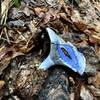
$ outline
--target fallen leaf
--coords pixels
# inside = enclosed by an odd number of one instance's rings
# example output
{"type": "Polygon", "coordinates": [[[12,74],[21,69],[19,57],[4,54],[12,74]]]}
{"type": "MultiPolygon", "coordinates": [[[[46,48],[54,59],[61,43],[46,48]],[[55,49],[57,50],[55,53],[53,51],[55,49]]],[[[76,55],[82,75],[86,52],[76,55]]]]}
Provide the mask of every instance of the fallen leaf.
{"type": "Polygon", "coordinates": [[[44,21],[45,24],[49,22],[50,21],[52,21],[59,18],[58,11],[51,9],[45,14],[44,21]]]}
{"type": "Polygon", "coordinates": [[[70,16],[70,18],[73,14],[73,10],[71,6],[67,6],[63,5],[61,9],[63,12],[64,13],[66,13],[66,16],[70,16]]]}
{"type": "Polygon", "coordinates": [[[41,12],[46,13],[48,9],[44,7],[35,7],[34,10],[37,15],[41,13],[41,12]]]}
{"type": "Polygon", "coordinates": [[[9,64],[11,59],[12,59],[18,56],[23,55],[25,55],[21,52],[17,52],[16,53],[15,48],[11,47],[12,48],[3,48],[0,52],[0,75],[1,75],[3,71],[9,64]]]}
{"type": "Polygon", "coordinates": [[[74,22],[75,27],[79,30],[83,32],[87,29],[87,25],[83,23],[78,21],[79,22],[74,22]]]}
{"type": "Polygon", "coordinates": [[[70,17],[67,17],[65,13],[59,13],[59,15],[61,19],[60,19],[64,24],[67,23],[65,24],[70,24],[71,27],[71,24],[73,28],[73,23],[70,17]]]}
{"type": "Polygon", "coordinates": [[[91,35],[90,37],[89,35],[89,40],[91,43],[95,43],[100,44],[100,36],[95,35],[91,35]]]}
{"type": "Polygon", "coordinates": [[[62,21],[56,20],[51,22],[50,21],[50,26],[54,28],[55,29],[57,29],[61,34],[63,30],[63,28],[64,28],[62,23],[60,22],[62,21]]]}
{"type": "Polygon", "coordinates": [[[5,81],[1,80],[0,81],[0,89],[3,89],[1,88],[5,85],[5,81]]]}

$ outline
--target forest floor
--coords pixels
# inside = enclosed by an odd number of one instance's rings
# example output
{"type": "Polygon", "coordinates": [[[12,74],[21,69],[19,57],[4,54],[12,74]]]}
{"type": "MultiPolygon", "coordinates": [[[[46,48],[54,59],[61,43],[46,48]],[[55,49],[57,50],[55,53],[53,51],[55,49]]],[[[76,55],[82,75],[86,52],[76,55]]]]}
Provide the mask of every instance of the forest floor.
{"type": "Polygon", "coordinates": [[[100,0],[1,0],[0,31],[0,100],[100,100],[100,0]],[[48,56],[50,49],[50,40],[46,31],[44,30],[48,27],[56,31],[59,36],[66,41],[70,41],[73,45],[77,47],[79,51],[83,53],[85,57],[86,61],[86,68],[84,74],[80,75],[79,74],[64,66],[58,65],[53,66],[46,71],[38,69],[43,60],[48,56]]]}

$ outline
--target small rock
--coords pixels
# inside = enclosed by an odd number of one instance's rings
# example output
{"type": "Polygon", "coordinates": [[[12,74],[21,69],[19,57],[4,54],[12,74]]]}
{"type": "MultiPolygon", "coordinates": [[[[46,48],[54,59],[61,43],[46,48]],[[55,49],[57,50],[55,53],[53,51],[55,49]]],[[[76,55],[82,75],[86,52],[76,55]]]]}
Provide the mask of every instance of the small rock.
{"type": "Polygon", "coordinates": [[[82,100],[93,100],[93,98],[92,94],[90,94],[89,90],[87,90],[83,85],[81,88],[80,96],[82,100]]]}

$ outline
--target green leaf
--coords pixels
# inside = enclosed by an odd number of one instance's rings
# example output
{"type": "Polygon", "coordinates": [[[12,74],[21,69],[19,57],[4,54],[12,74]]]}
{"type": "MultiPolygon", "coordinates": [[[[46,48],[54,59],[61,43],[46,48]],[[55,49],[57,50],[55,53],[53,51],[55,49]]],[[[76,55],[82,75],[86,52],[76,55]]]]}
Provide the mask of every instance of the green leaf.
{"type": "Polygon", "coordinates": [[[21,6],[20,5],[21,0],[11,0],[13,1],[13,5],[17,7],[21,6]]]}

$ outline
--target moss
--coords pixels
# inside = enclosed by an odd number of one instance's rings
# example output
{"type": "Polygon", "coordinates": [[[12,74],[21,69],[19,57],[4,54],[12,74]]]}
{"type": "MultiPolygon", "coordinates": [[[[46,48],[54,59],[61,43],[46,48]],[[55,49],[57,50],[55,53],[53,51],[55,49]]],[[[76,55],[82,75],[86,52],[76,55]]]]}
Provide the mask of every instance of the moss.
{"type": "Polygon", "coordinates": [[[12,0],[13,2],[13,4],[15,7],[19,7],[20,5],[21,0],[12,0]]]}

